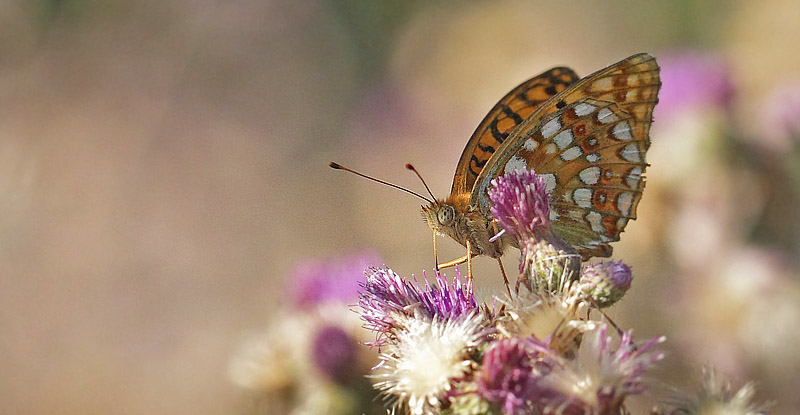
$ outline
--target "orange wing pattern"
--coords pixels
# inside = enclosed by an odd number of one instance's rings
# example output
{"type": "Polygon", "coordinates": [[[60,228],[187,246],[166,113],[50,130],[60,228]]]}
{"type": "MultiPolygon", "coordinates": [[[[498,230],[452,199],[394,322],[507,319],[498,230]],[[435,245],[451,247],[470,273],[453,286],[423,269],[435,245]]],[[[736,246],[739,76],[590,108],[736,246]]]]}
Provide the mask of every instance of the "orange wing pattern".
{"type": "Polygon", "coordinates": [[[539,106],[558,93],[563,91],[571,84],[578,80],[577,74],[569,68],[560,67],[551,69],[522,83],[507,94],[493,107],[474,132],[463,151],[456,169],[451,195],[464,194],[469,194],[472,190],[474,183],[483,167],[512,131],[533,113],[539,106]]]}
{"type": "Polygon", "coordinates": [[[642,53],[630,57],[606,68],[596,72],[582,79],[563,92],[552,98],[541,106],[535,114],[524,121],[511,135],[518,136],[523,136],[533,131],[543,118],[566,106],[586,98],[592,98],[604,101],[616,103],[622,111],[633,116],[635,125],[632,133],[638,139],[646,141],[646,148],[650,148],[649,133],[653,109],[658,100],[657,96],[661,84],[659,74],[659,68],[654,58],[648,54],[642,53]]]}
{"type": "Polygon", "coordinates": [[[514,130],[481,171],[472,192],[470,202],[488,216],[489,203],[486,191],[493,178],[515,169],[532,169],[546,178],[551,197],[551,222],[557,234],[577,248],[585,260],[594,256],[608,257],[613,252],[609,242],[617,241],[628,221],[634,217],[644,186],[643,174],[646,167],[645,154],[650,145],[649,130],[660,84],[659,69],[654,58],[646,54],[638,54],[597,72],[579,81],[546,102],[514,130]]]}

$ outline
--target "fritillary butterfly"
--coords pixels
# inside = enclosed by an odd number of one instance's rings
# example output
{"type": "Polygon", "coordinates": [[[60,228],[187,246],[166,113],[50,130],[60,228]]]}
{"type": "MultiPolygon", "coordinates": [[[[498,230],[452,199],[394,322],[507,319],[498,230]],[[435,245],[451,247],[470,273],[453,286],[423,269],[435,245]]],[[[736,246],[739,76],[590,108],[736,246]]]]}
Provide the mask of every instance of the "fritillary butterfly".
{"type": "Polygon", "coordinates": [[[531,169],[545,178],[551,198],[551,223],[557,235],[576,248],[584,260],[593,257],[609,257],[613,251],[610,243],[618,240],[628,221],[636,218],[636,209],[644,188],[645,154],[650,145],[649,130],[660,86],[659,68],[653,56],[643,53],[632,56],[579,80],[576,74],[568,68],[554,68],[519,85],[498,102],[480,124],[469,140],[460,158],[449,197],[423,207],[423,213],[434,234],[447,235],[468,248],[466,257],[441,266],[459,263],[475,255],[487,255],[498,259],[508,245],[514,246],[515,241],[506,236],[491,241],[497,231],[490,215],[487,191],[493,178],[515,169],[531,169]]]}

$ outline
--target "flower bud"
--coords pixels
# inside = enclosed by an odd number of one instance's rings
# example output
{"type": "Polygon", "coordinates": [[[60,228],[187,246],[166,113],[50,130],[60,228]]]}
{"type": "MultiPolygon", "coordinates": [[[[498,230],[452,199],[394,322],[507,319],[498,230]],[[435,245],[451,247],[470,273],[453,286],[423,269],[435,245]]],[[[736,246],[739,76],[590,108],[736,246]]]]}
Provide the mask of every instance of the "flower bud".
{"type": "Polygon", "coordinates": [[[582,272],[579,284],[580,290],[583,293],[585,300],[596,305],[601,308],[607,307],[615,303],[621,299],[630,287],[633,277],[629,266],[620,261],[608,261],[593,264],[589,264],[585,266],[582,272]]]}

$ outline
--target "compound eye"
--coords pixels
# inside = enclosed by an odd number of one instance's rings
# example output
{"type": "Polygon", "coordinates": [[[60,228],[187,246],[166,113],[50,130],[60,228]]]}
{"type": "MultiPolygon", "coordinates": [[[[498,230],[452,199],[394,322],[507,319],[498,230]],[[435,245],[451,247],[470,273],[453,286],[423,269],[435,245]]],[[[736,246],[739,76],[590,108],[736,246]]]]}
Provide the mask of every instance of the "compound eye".
{"type": "Polygon", "coordinates": [[[451,223],[454,219],[455,214],[453,206],[444,206],[438,213],[438,218],[439,222],[443,225],[447,225],[451,223]]]}

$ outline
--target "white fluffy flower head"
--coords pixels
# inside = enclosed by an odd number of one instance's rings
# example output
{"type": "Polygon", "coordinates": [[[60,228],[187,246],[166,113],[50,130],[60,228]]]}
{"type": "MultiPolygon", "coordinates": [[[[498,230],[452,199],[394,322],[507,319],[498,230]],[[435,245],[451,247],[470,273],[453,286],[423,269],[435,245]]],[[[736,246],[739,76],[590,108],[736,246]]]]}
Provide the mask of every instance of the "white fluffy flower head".
{"type": "Polygon", "coordinates": [[[396,342],[387,346],[381,357],[382,361],[379,373],[375,377],[377,387],[397,400],[398,405],[407,405],[413,415],[421,415],[438,406],[443,395],[452,388],[451,381],[462,377],[473,369],[473,363],[469,358],[469,353],[479,344],[484,332],[484,318],[479,314],[471,314],[465,318],[448,321],[417,319],[409,319],[403,323],[407,329],[400,332],[396,342]]]}
{"type": "Polygon", "coordinates": [[[527,337],[532,336],[539,340],[548,342],[550,348],[560,353],[566,353],[576,346],[575,341],[579,338],[580,334],[593,327],[591,322],[584,320],[581,316],[585,313],[586,305],[581,301],[575,285],[569,281],[565,281],[560,285],[559,289],[555,294],[543,289],[533,292],[527,291],[524,287],[506,302],[505,313],[502,317],[498,328],[507,337],[527,337]]]}
{"type": "Polygon", "coordinates": [[[671,405],[675,408],[676,413],[688,415],[762,415],[766,413],[766,405],[753,402],[755,387],[753,383],[747,383],[737,391],[732,387],[731,382],[725,379],[715,371],[710,369],[704,369],[702,383],[695,391],[683,394],[672,399],[671,405]]]}

